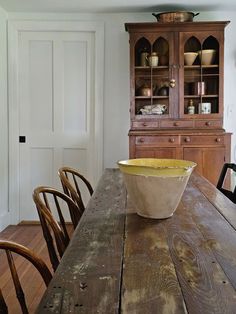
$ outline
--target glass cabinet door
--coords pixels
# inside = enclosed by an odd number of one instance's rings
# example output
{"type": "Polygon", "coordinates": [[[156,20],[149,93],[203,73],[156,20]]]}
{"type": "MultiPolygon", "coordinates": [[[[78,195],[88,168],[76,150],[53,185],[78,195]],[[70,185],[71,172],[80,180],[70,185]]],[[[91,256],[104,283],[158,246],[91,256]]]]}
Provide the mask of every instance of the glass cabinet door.
{"type": "Polygon", "coordinates": [[[222,115],[221,102],[222,104],[222,96],[220,92],[220,85],[221,69],[220,58],[221,51],[219,43],[218,33],[212,34],[202,32],[202,33],[181,34],[180,37],[181,44],[180,55],[180,81],[184,81],[180,89],[180,116],[187,117],[186,115],[194,115],[194,118],[203,118],[207,117],[206,115],[218,116],[222,115]]]}
{"type": "Polygon", "coordinates": [[[171,69],[171,65],[173,62],[173,57],[171,53],[173,50],[173,34],[162,34],[157,33],[153,34],[144,34],[136,39],[134,47],[134,82],[133,80],[134,88],[134,105],[133,103],[134,111],[133,113],[136,119],[149,118],[161,118],[168,117],[172,114],[171,104],[171,100],[173,93],[170,86],[171,80],[175,82],[171,69]]]}

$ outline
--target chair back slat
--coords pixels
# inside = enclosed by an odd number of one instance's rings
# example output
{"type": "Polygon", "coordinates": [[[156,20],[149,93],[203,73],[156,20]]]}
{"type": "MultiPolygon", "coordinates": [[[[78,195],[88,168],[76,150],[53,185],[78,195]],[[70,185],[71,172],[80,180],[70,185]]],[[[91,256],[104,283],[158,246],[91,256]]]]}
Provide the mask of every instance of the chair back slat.
{"type": "Polygon", "coordinates": [[[18,300],[21,307],[22,313],[27,314],[28,314],[28,311],[25,299],[25,296],[18,276],[13,258],[11,252],[8,250],[6,250],[6,254],[7,256],[8,262],[12,277],[16,293],[17,297],[18,300]]]}
{"type": "Polygon", "coordinates": [[[40,207],[37,206],[39,205],[36,205],[38,212],[39,217],[43,233],[44,239],[45,239],[49,255],[50,260],[52,265],[54,272],[59,264],[59,259],[56,252],[54,245],[54,241],[47,223],[41,211],[40,207]]]}
{"type": "MultiPolygon", "coordinates": [[[[50,227],[54,235],[57,248],[60,258],[63,256],[65,250],[69,243],[69,235],[67,240],[67,238],[63,232],[63,231],[56,220],[55,219],[52,214],[46,207],[42,207],[40,210],[41,214],[47,225],[47,227],[51,226],[50,227]]],[[[52,249],[51,247],[52,251],[54,249],[54,245],[52,249]]]]}
{"type": "MultiPolygon", "coordinates": [[[[60,225],[63,231],[65,237],[68,242],[68,244],[70,240],[68,232],[66,228],[66,225],[65,220],[63,215],[58,201],[58,197],[57,196],[53,194],[54,201],[56,206],[57,212],[59,217],[60,225]]],[[[70,207],[69,210],[70,212],[70,207]]],[[[71,219],[72,221],[72,218],[71,219]]]]}
{"type": "MultiPolygon", "coordinates": [[[[46,286],[50,283],[52,277],[51,273],[45,263],[31,251],[27,248],[21,245],[11,241],[6,241],[0,240],[0,249],[5,250],[8,262],[16,293],[17,298],[21,308],[23,314],[27,314],[29,313],[26,302],[24,293],[20,281],[14,261],[12,254],[13,252],[25,258],[31,263],[33,264],[40,274],[46,286]]],[[[0,314],[7,314],[8,312],[7,306],[0,288],[0,314]]]]}
{"type": "Polygon", "coordinates": [[[82,200],[81,192],[80,191],[79,186],[74,173],[72,173],[72,176],[74,184],[76,188],[76,191],[81,199],[82,200]]]}
{"type": "Polygon", "coordinates": [[[84,212],[85,208],[82,200],[80,194],[81,196],[80,192],[79,195],[77,192],[70,182],[65,176],[63,173],[60,176],[61,184],[62,182],[63,189],[68,196],[76,203],[80,210],[81,214],[84,212]]]}
{"type": "Polygon", "coordinates": [[[48,201],[47,194],[44,192],[42,192],[43,197],[46,207],[51,211],[50,205],[48,201]]]}

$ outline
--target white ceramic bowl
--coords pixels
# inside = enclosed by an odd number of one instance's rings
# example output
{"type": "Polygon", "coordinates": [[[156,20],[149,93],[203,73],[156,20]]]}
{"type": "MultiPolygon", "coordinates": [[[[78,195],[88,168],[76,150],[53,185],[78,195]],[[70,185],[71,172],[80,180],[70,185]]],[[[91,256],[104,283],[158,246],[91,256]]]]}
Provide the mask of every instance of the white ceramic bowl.
{"type": "Polygon", "coordinates": [[[134,159],[119,161],[118,164],[120,169],[123,174],[129,197],[136,210],[138,215],[149,218],[160,219],[171,217],[176,209],[178,205],[193,169],[197,165],[193,162],[184,160],[168,159],[141,158],[139,159],[134,159]]]}
{"type": "Polygon", "coordinates": [[[198,53],[196,52],[185,52],[184,55],[184,61],[185,65],[191,66],[194,62],[195,61],[197,56],[198,56],[198,53]]]}
{"type": "Polygon", "coordinates": [[[214,63],[214,61],[216,54],[216,50],[212,49],[208,49],[204,50],[198,51],[199,57],[202,65],[210,65],[214,63]]]}

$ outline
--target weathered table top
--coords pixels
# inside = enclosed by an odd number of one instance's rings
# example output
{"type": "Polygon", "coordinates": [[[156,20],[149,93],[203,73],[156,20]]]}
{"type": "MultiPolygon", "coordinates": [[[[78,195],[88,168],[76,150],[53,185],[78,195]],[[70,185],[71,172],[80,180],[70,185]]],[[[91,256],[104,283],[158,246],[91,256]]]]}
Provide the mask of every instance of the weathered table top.
{"type": "Polygon", "coordinates": [[[159,313],[221,313],[236,313],[236,206],[232,203],[211,184],[203,178],[196,174],[192,174],[179,206],[171,218],[164,220],[155,220],[143,218],[135,214],[131,204],[127,205],[125,188],[119,170],[107,169],[102,177],[94,194],[90,201],[69,245],[59,267],[38,308],[37,313],[125,313],[129,314],[136,313],[144,314],[159,313]]]}

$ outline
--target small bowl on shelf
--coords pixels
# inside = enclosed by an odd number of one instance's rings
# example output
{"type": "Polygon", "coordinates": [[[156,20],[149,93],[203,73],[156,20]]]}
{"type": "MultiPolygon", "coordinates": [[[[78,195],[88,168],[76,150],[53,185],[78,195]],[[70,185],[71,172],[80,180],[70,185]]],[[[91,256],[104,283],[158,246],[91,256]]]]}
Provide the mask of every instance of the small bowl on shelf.
{"type": "Polygon", "coordinates": [[[184,55],[184,61],[185,65],[192,66],[195,61],[198,55],[198,53],[196,52],[185,52],[184,55]]]}
{"type": "Polygon", "coordinates": [[[191,161],[171,159],[139,158],[135,159],[132,159],[120,161],[117,163],[123,175],[129,197],[138,215],[148,218],[159,219],[167,218],[172,216],[178,205],[187,184],[189,178],[196,164],[191,161]]]}
{"type": "Polygon", "coordinates": [[[199,51],[198,50],[198,54],[202,65],[210,65],[214,63],[214,61],[216,54],[216,50],[214,49],[207,49],[199,51]]]}

